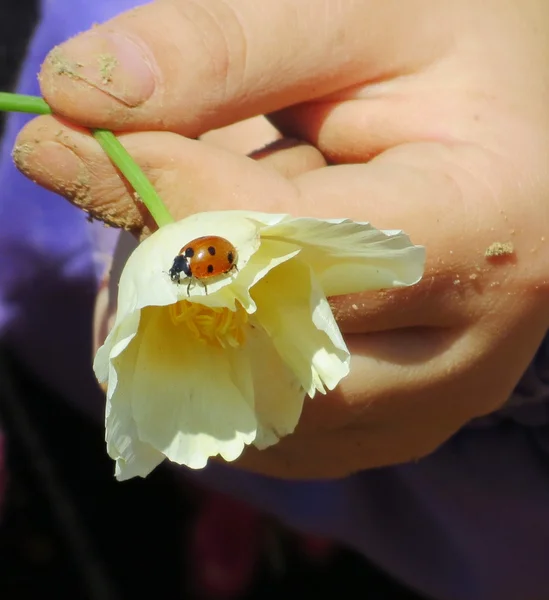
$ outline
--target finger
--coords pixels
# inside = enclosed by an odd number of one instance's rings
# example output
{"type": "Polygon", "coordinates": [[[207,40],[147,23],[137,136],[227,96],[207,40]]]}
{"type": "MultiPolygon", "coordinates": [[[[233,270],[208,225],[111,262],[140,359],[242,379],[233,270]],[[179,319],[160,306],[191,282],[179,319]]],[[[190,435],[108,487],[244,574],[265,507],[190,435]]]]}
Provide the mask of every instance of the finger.
{"type": "MultiPolygon", "coordinates": [[[[540,212],[535,223],[526,223],[529,214],[522,210],[523,203],[516,200],[532,190],[480,151],[465,145],[449,148],[439,144],[413,144],[386,152],[366,165],[345,165],[313,170],[299,176],[292,182],[252,160],[203,143],[165,132],[143,132],[120,136],[124,145],[146,172],[176,218],[198,211],[240,208],[328,218],[341,217],[370,222],[382,229],[402,228],[418,243],[428,247],[427,273],[423,284],[401,292],[410,298],[398,312],[398,325],[417,324],[417,310],[431,320],[422,296],[427,286],[444,286],[449,307],[467,306],[467,302],[450,301],[450,293],[458,299],[464,294],[481,294],[514,273],[533,282],[539,277],[540,260],[528,262],[524,257],[548,253],[544,238],[549,216],[540,212]],[[512,252],[497,263],[485,252],[494,243],[513,244],[512,252]],[[459,243],[447,233],[456,223],[463,223],[459,243]],[[505,203],[506,212],[499,207],[502,200],[509,193],[516,199],[505,203]],[[525,261],[523,268],[516,270],[516,256],[525,261]],[[486,178],[494,182],[490,187],[483,184],[486,178]]],[[[136,230],[152,226],[145,211],[93,138],[88,133],[70,128],[51,117],[41,117],[31,122],[20,134],[14,155],[19,168],[38,183],[63,195],[94,216],[114,225],[136,230]]],[[[366,317],[373,315],[378,326],[384,327],[384,320],[395,327],[394,303],[385,301],[376,309],[368,294],[357,298],[355,310],[346,305],[348,332],[356,332],[351,322],[368,323],[368,330],[375,326],[366,317]]],[[[455,318],[455,311],[448,312],[442,302],[436,314],[442,325],[455,318]]],[[[375,294],[374,305],[378,305],[381,296],[375,294]]]]}
{"type": "MultiPolygon", "coordinates": [[[[129,12],[74,38],[51,52],[44,64],[40,77],[43,95],[56,113],[83,125],[120,130],[167,129],[191,137],[255,115],[268,113],[289,105],[320,97],[340,89],[371,80],[379,81],[409,69],[425,57],[409,50],[418,48],[425,22],[436,18],[436,11],[419,10],[424,2],[416,0],[404,4],[394,1],[364,0],[282,0],[264,3],[259,10],[257,0],[159,0],[129,12]]],[[[434,52],[435,45],[429,45],[427,53],[434,52]]]]}
{"type": "Polygon", "coordinates": [[[366,165],[340,165],[308,172],[294,179],[303,206],[316,205],[315,215],[328,218],[339,212],[355,220],[368,220],[381,229],[403,228],[414,242],[427,248],[427,260],[424,277],[419,284],[411,287],[332,299],[332,304],[344,333],[360,333],[411,327],[461,328],[486,317],[487,309],[495,314],[502,311],[509,315],[509,328],[512,320],[511,310],[516,311],[515,318],[536,310],[547,301],[549,288],[545,273],[549,255],[546,231],[549,224],[549,209],[544,201],[547,187],[529,185],[533,174],[527,171],[520,174],[499,157],[469,145],[409,144],[385,152],[366,165]],[[523,208],[533,203],[537,206],[536,217],[523,208]]]}
{"type": "Polygon", "coordinates": [[[281,133],[262,116],[258,116],[215,130],[209,131],[200,137],[201,141],[206,142],[236,153],[246,155],[275,141],[281,139],[281,133]]]}
{"type": "Polygon", "coordinates": [[[288,179],[310,170],[326,166],[326,161],[320,151],[311,145],[294,138],[282,138],[281,134],[263,117],[257,117],[209,132],[200,137],[201,140],[219,147],[241,154],[245,154],[267,167],[272,168],[288,179]]]}
{"type": "MultiPolygon", "coordinates": [[[[366,165],[342,165],[312,170],[290,181],[248,158],[167,132],[147,132],[122,135],[123,144],[143,167],[176,219],[202,210],[247,209],[326,218],[343,217],[369,222],[381,229],[403,228],[415,243],[426,245],[429,255],[423,282],[407,290],[348,298],[338,314],[343,332],[355,333],[414,326],[459,327],[483,317],[488,293],[494,310],[509,310],[503,305],[516,295],[522,311],[526,302],[532,305],[546,294],[543,269],[549,257],[545,234],[549,221],[549,210],[539,209],[534,223],[523,207],[536,192],[495,157],[469,145],[411,144],[388,151],[366,165]],[[495,243],[504,250],[498,257],[488,252],[495,243]],[[455,231],[459,223],[459,239],[447,232],[455,231]]],[[[39,183],[64,195],[102,220],[147,233],[154,225],[144,219],[145,212],[92,137],[64,126],[52,117],[42,117],[30,123],[21,133],[15,155],[19,169],[39,183]]]]}
{"type": "MultiPolygon", "coordinates": [[[[533,144],[531,122],[545,122],[547,118],[547,77],[536,74],[546,71],[536,57],[547,56],[546,37],[522,36],[517,26],[525,16],[523,3],[515,3],[506,11],[496,10],[489,4],[475,4],[475,20],[469,19],[471,5],[467,2],[428,2],[419,7],[412,3],[417,14],[413,21],[422,33],[417,49],[411,46],[416,42],[401,32],[408,46],[402,51],[411,53],[409,70],[376,80],[368,78],[361,84],[300,105],[288,107],[269,116],[272,123],[286,136],[297,137],[316,145],[330,162],[341,163],[363,162],[392,147],[413,141],[466,141],[479,144],[497,153],[506,152],[517,159],[517,143],[521,148],[520,158],[525,162],[535,161],[545,153],[544,146],[533,144]],[[515,43],[509,45],[510,31],[515,43]],[[436,52],[435,61],[429,52],[436,52]]],[[[526,17],[530,22],[547,21],[549,4],[538,3],[539,14],[526,17]]],[[[384,61],[387,48],[380,46],[379,60],[384,61]]],[[[407,18],[398,13],[396,21],[407,18]]],[[[401,8],[407,9],[408,3],[401,3],[401,8]]]]}
{"type": "Polygon", "coordinates": [[[321,168],[327,165],[326,161],[321,153],[318,149],[311,145],[296,139],[283,138],[249,154],[249,156],[260,163],[263,167],[267,167],[273,169],[278,173],[289,179],[296,177],[309,171],[321,168]]]}
{"type": "MultiPolygon", "coordinates": [[[[167,132],[142,132],[121,135],[119,139],[149,178],[175,218],[182,218],[188,214],[201,211],[245,208],[271,212],[299,212],[297,189],[273,168],[263,168],[259,162],[224,150],[215,146],[167,132]]],[[[16,165],[24,174],[46,188],[60,194],[94,217],[114,226],[146,234],[155,228],[144,206],[136,199],[132,189],[109,160],[100,146],[87,131],[73,128],[50,116],[43,116],[31,121],[19,134],[13,154],[16,165]]]]}

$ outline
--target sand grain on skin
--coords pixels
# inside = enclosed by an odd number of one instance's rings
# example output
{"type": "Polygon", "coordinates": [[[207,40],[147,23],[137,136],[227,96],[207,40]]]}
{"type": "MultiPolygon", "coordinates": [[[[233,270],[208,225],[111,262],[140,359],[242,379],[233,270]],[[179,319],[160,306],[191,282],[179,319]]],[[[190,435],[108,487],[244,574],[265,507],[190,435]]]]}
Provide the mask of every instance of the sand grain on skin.
{"type": "Polygon", "coordinates": [[[55,47],[49,54],[46,59],[47,64],[49,64],[55,73],[59,75],[66,75],[72,78],[78,78],[77,70],[83,66],[82,64],[68,60],[62,53],[59,47],[55,47]]]}
{"type": "Polygon", "coordinates": [[[25,172],[27,158],[31,155],[34,150],[34,146],[30,142],[26,142],[26,143],[15,145],[12,151],[12,158],[15,164],[20,171],[25,172]]]}
{"type": "Polygon", "coordinates": [[[513,255],[515,251],[514,246],[512,242],[493,242],[485,251],[485,258],[495,258],[509,256],[513,255]]]}
{"type": "Polygon", "coordinates": [[[113,71],[118,64],[118,60],[113,55],[107,54],[103,54],[98,57],[99,66],[99,70],[101,77],[101,84],[106,85],[112,82],[112,75],[113,71]]]}

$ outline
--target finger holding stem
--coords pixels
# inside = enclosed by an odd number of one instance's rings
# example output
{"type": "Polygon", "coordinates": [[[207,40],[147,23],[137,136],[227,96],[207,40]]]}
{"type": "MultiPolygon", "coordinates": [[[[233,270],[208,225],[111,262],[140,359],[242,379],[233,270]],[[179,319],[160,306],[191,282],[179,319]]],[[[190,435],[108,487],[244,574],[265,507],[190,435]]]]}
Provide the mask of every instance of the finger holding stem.
{"type": "MultiPolygon", "coordinates": [[[[155,222],[160,227],[174,221],[157,192],[138,165],[113,133],[104,129],[96,129],[91,132],[111,161],[124,176],[146,206],[155,222]]],[[[21,112],[43,115],[52,114],[52,110],[42,98],[28,95],[16,94],[1,92],[0,97],[0,111],[21,112]]]]}

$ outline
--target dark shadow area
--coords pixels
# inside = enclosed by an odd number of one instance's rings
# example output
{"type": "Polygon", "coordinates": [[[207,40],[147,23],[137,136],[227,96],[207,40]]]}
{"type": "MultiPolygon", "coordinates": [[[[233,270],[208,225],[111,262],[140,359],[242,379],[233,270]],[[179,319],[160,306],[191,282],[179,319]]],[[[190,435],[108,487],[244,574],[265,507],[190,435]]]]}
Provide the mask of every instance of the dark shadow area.
{"type": "MultiPolygon", "coordinates": [[[[196,595],[189,541],[194,521],[200,510],[200,496],[169,468],[161,467],[147,478],[120,483],[113,478],[113,464],[106,454],[102,426],[81,416],[32,379],[4,348],[0,353],[0,419],[7,435],[8,490],[3,518],[0,527],[0,598],[7,600],[30,600],[47,590],[58,600],[117,600],[146,597],[199,599],[204,596],[196,595]]],[[[251,585],[246,593],[233,597],[242,600],[266,600],[315,594],[352,594],[361,589],[364,598],[375,600],[420,600],[418,596],[403,589],[352,552],[337,548],[329,559],[315,563],[304,555],[293,533],[275,524],[264,532],[276,538],[269,549],[265,538],[251,585]]]]}
{"type": "MultiPolygon", "coordinates": [[[[0,5],[0,91],[12,91],[16,82],[19,66],[24,56],[29,38],[35,26],[38,15],[38,3],[34,0],[1,0],[0,5]]],[[[4,114],[0,112],[0,136],[3,130],[4,114]]]]}

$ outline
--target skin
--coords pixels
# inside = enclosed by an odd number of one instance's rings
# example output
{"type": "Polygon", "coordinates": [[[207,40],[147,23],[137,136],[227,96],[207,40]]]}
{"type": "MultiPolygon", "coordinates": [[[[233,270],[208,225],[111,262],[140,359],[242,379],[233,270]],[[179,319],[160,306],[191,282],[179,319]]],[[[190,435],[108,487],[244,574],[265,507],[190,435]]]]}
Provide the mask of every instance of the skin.
{"type": "Polygon", "coordinates": [[[414,288],[331,299],[352,354],[352,372],[335,392],[307,402],[297,432],[266,452],[248,450],[236,466],[285,478],[339,477],[364,469],[417,459],[431,453],[469,420],[496,410],[504,403],[533,356],[548,327],[549,202],[549,4],[543,0],[407,0],[280,0],[258,7],[257,0],[161,0],[122,15],[67,42],[51,54],[40,75],[43,94],[58,117],[37,117],[19,135],[15,157],[20,171],[99,218],[146,236],[154,226],[134,201],[127,186],[86,131],[68,122],[123,131],[122,142],[150,177],[176,218],[198,211],[243,208],[321,217],[345,217],[369,221],[379,228],[403,229],[427,248],[428,260],[424,280],[414,288]],[[112,35],[129,37],[140,58],[130,61],[112,35]],[[130,66],[138,72],[133,80],[126,72],[130,66]]]}

